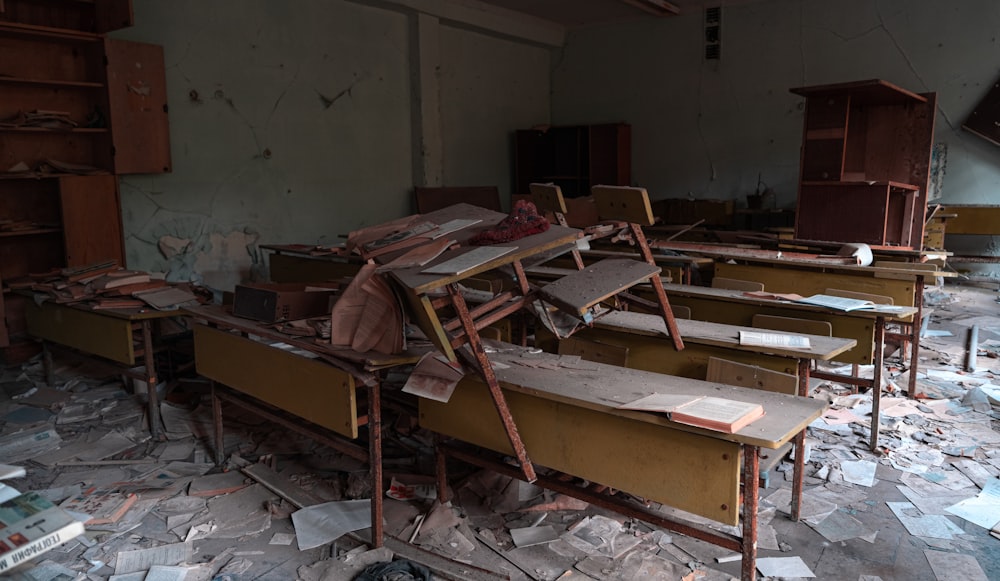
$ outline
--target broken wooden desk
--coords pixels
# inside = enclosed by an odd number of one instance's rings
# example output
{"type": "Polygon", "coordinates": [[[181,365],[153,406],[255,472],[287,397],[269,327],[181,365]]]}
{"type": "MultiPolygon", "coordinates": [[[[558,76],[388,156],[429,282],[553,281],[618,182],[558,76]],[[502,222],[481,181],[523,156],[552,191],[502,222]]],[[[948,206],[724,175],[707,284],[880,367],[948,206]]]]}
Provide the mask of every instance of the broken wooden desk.
{"type": "Polygon", "coordinates": [[[350,456],[369,463],[372,489],[372,538],[376,548],[382,544],[382,471],[380,382],[374,369],[416,362],[421,354],[404,353],[399,355],[363,354],[285,335],[254,321],[237,317],[218,306],[202,306],[185,309],[193,319],[196,367],[199,374],[211,380],[215,434],[216,461],[221,462],[224,456],[222,401],[232,403],[350,456]],[[368,449],[350,441],[359,438],[359,426],[368,426],[368,449]],[[217,383],[227,387],[235,393],[219,388],[217,383]],[[314,426],[307,426],[300,420],[305,420],[314,426]],[[336,432],[329,436],[323,430],[336,432]]]}
{"type": "MultiPolygon", "coordinates": [[[[513,345],[492,343],[489,356],[525,442],[538,464],[579,478],[636,495],[728,525],[739,524],[742,486],[742,536],[733,536],[669,518],[627,502],[588,490],[552,475],[540,476],[537,482],[544,487],[742,553],[742,580],[755,579],[760,450],[778,448],[794,438],[822,413],[827,404],[817,400],[635,370],[543,353],[532,353],[513,345]],[[672,422],[663,414],[624,410],[617,407],[653,393],[703,395],[762,404],[766,415],[735,433],[718,432],[672,422]]],[[[437,433],[503,454],[512,453],[504,428],[493,413],[489,391],[479,378],[468,376],[460,382],[448,403],[420,399],[420,425],[437,433]]],[[[439,495],[446,495],[445,454],[519,478],[520,472],[501,461],[491,461],[481,451],[441,441],[438,447],[439,495]]]]}
{"type": "Polygon", "coordinates": [[[767,315],[829,322],[834,337],[849,338],[857,340],[857,346],[831,359],[835,361],[857,365],[873,365],[875,371],[871,379],[851,375],[845,376],[814,370],[811,376],[871,389],[873,402],[870,446],[873,451],[877,447],[879,428],[879,415],[882,381],[881,373],[887,323],[912,321],[918,310],[914,307],[899,306],[893,311],[854,310],[849,312],[799,302],[767,299],[748,296],[741,291],[695,286],[670,284],[664,286],[672,304],[689,307],[693,319],[735,325],[752,326],[755,315],[767,315]]]}
{"type": "Polygon", "coordinates": [[[571,249],[580,235],[580,231],[562,226],[551,226],[545,231],[500,244],[510,250],[495,258],[473,262],[451,273],[437,274],[424,271],[472,252],[491,247],[468,247],[467,242],[477,233],[502,221],[507,215],[467,204],[458,204],[422,216],[427,220],[440,225],[456,219],[480,220],[475,228],[466,228],[451,235],[462,247],[447,251],[425,266],[389,269],[389,273],[401,287],[415,320],[436,348],[452,361],[457,361],[456,349],[467,343],[488,386],[516,457],[527,479],[533,482],[535,474],[480,339],[480,330],[530,305],[534,299],[522,266],[522,260],[561,248],[571,249]],[[502,267],[512,268],[517,285],[513,290],[499,293],[494,299],[470,309],[457,285],[463,280],[502,267]],[[458,317],[447,322],[441,320],[438,310],[446,307],[453,308],[458,317]]]}
{"type": "Polygon", "coordinates": [[[161,437],[159,406],[157,390],[158,376],[154,357],[158,333],[156,327],[161,320],[183,314],[179,310],[133,309],[104,309],[98,310],[47,301],[39,305],[28,299],[25,310],[28,334],[41,340],[44,352],[43,359],[47,382],[52,383],[51,344],[60,345],[88,355],[119,364],[123,375],[146,382],[150,434],[157,439],[161,437]],[[143,367],[141,371],[133,370],[140,361],[143,367]]]}

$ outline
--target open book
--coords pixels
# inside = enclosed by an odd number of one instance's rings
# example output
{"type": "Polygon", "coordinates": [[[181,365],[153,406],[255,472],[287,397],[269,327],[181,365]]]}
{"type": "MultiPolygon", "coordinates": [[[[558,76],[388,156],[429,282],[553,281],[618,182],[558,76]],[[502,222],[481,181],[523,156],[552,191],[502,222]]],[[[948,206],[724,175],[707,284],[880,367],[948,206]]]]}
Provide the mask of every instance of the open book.
{"type": "Polygon", "coordinates": [[[28,492],[8,499],[0,504],[0,572],[10,569],[70,540],[84,532],[84,524],[66,512],[35,492],[28,492]]]}
{"type": "Polygon", "coordinates": [[[857,310],[885,311],[889,312],[901,310],[901,307],[890,305],[875,304],[873,301],[820,294],[810,296],[798,299],[794,302],[816,305],[839,310],[847,312],[857,310]]]}
{"type": "Polygon", "coordinates": [[[629,409],[665,413],[671,421],[728,433],[735,433],[764,415],[764,408],[759,404],[714,397],[656,393],[619,406],[619,409],[629,409]]]}

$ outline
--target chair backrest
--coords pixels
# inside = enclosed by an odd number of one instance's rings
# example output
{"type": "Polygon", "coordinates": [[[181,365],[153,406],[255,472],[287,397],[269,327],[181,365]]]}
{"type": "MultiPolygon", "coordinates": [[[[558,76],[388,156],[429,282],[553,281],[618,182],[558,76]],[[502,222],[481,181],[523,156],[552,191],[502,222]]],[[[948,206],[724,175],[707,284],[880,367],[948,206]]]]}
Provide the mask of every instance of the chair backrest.
{"type": "Polygon", "coordinates": [[[529,188],[533,202],[538,210],[564,214],[568,211],[560,186],[550,183],[545,184],[539,183],[530,183],[529,188]]]}
{"type": "Polygon", "coordinates": [[[825,292],[827,295],[839,297],[870,301],[876,304],[890,305],[894,304],[893,298],[889,296],[879,295],[832,288],[828,288],[825,292]]]}
{"type": "Polygon", "coordinates": [[[708,381],[774,392],[790,394],[797,394],[798,380],[797,376],[715,357],[709,357],[706,379],[708,381]]]}
{"type": "Polygon", "coordinates": [[[752,318],[752,326],[758,328],[804,334],[824,336],[832,336],[832,323],[824,321],[759,314],[755,314],[752,318]]]}
{"type": "Polygon", "coordinates": [[[598,216],[603,220],[617,220],[637,224],[641,226],[652,226],[655,222],[646,188],[623,186],[616,186],[594,185],[591,190],[597,208],[598,216]]]}
{"type": "Polygon", "coordinates": [[[684,319],[691,319],[691,311],[690,307],[685,306],[681,305],[671,305],[671,310],[675,318],[684,319]]]}
{"type": "Polygon", "coordinates": [[[764,291],[764,284],[756,281],[750,281],[721,277],[713,277],[711,285],[714,288],[745,291],[764,291]]]}
{"type": "Polygon", "coordinates": [[[498,188],[494,186],[474,186],[470,187],[414,187],[416,212],[422,214],[437,210],[459,203],[466,203],[500,212],[503,211],[498,188]]]}

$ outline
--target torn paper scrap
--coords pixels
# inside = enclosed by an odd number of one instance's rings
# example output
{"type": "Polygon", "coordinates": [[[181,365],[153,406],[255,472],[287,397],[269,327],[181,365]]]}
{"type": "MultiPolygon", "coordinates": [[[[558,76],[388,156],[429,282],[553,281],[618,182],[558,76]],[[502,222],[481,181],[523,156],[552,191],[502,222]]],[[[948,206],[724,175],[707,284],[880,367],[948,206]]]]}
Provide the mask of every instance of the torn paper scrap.
{"type": "Polygon", "coordinates": [[[772,558],[758,558],[756,562],[757,568],[763,576],[768,577],[784,578],[791,577],[800,577],[811,578],[816,576],[800,557],[794,557],[772,558]]]}
{"type": "Polygon", "coordinates": [[[333,541],[350,532],[371,527],[371,507],[369,499],[330,502],[303,508],[291,514],[300,550],[307,550],[333,541]]]}

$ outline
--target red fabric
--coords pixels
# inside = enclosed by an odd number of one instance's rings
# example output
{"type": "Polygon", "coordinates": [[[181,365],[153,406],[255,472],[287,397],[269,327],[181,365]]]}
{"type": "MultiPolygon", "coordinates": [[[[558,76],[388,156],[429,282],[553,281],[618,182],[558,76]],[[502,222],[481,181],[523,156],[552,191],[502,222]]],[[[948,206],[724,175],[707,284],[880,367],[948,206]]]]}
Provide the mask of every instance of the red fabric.
{"type": "Polygon", "coordinates": [[[471,245],[489,245],[513,241],[534,234],[545,232],[550,226],[549,222],[537,212],[536,206],[532,202],[525,200],[518,200],[515,205],[510,215],[493,227],[481,232],[470,240],[471,245]]]}

